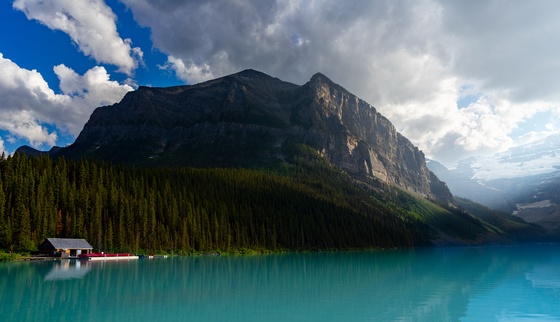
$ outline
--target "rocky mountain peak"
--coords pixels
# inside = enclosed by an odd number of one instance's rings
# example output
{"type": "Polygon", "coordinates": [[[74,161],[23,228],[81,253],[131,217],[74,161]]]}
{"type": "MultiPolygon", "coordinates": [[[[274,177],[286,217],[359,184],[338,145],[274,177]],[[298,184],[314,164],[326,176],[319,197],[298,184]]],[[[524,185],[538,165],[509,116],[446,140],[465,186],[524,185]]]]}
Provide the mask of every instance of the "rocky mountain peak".
{"type": "Polygon", "coordinates": [[[333,83],[328,77],[323,74],[319,72],[313,75],[310,80],[310,83],[322,83],[320,82],[327,83],[333,83]]]}
{"type": "Polygon", "coordinates": [[[316,92],[316,94],[321,94],[324,96],[328,92],[347,92],[343,87],[335,83],[325,75],[321,73],[315,73],[307,84],[309,86],[310,90],[316,92]]]}
{"type": "Polygon", "coordinates": [[[235,74],[230,75],[229,77],[237,78],[258,79],[276,79],[262,72],[252,69],[247,69],[242,71],[235,74]]]}

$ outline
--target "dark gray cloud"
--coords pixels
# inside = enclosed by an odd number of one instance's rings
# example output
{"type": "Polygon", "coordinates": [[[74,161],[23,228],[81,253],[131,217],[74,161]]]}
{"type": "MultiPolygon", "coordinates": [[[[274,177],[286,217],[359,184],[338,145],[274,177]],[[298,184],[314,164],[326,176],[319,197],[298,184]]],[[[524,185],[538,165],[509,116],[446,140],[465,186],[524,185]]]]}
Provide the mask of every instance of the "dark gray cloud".
{"type": "Polygon", "coordinates": [[[560,110],[558,49],[560,45],[559,21],[560,5],[555,1],[525,1],[519,0],[497,1],[409,0],[353,1],[324,0],[230,1],[173,1],[121,0],[131,9],[136,20],[151,29],[154,46],[170,56],[165,68],[172,69],[188,84],[252,68],[303,85],[315,72],[321,72],[376,107],[429,156],[450,163],[468,155],[506,149],[515,143],[509,136],[522,122],[529,122],[538,111],[548,110],[557,117],[546,124],[541,124],[542,131],[555,132],[560,126],[557,116],[560,110]],[[479,100],[459,110],[457,103],[466,87],[479,100]]]}
{"type": "MultiPolygon", "coordinates": [[[[369,86],[371,82],[382,82],[381,76],[387,76],[413,91],[414,84],[408,78],[409,71],[404,75],[396,68],[409,65],[398,56],[421,56],[433,50],[444,53],[439,43],[430,41],[438,30],[432,22],[437,14],[438,7],[427,1],[357,1],[345,2],[333,0],[325,1],[169,1],[124,0],[140,24],[151,28],[154,46],[166,53],[187,63],[209,66],[215,78],[247,68],[254,68],[296,83],[304,83],[316,72],[322,72],[355,91],[367,92],[376,91],[378,86],[369,86]]],[[[401,95],[415,97],[408,91],[401,91],[401,95]]],[[[390,95],[395,100],[399,99],[397,95],[390,95]]]]}
{"type": "Polygon", "coordinates": [[[489,89],[507,91],[510,98],[516,101],[529,101],[537,99],[560,99],[560,93],[557,89],[560,85],[558,74],[560,67],[560,5],[557,1],[477,1],[441,1],[442,9],[442,28],[455,39],[453,43],[455,59],[454,72],[462,77],[484,81],[484,88],[489,89]]]}

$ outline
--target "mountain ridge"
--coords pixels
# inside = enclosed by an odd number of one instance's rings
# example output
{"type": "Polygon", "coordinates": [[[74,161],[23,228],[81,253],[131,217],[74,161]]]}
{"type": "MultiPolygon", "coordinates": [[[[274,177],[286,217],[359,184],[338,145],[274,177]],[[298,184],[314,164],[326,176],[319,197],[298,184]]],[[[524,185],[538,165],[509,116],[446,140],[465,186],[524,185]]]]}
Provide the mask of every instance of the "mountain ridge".
{"type": "Polygon", "coordinates": [[[119,163],[151,166],[170,165],[233,167],[260,167],[286,163],[281,147],[290,142],[298,142],[311,146],[334,165],[347,172],[357,180],[370,184],[377,180],[387,184],[393,184],[407,191],[446,205],[454,205],[453,197],[445,185],[426,167],[424,154],[396,130],[389,120],[377,112],[375,108],[320,73],[314,74],[308,83],[300,86],[272,77],[261,72],[249,69],[230,75],[193,85],[160,88],[142,87],[135,91],[127,93],[120,103],[97,108],[74,143],[56,154],[73,158],[88,157],[119,163]]]}

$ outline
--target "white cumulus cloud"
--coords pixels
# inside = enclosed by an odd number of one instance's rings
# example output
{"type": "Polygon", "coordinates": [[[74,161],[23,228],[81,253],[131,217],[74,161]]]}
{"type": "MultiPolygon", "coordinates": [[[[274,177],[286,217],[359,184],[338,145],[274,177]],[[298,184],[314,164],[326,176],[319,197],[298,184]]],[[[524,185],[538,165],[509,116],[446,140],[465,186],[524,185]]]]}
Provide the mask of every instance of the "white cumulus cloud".
{"type": "Polygon", "coordinates": [[[52,125],[59,131],[76,136],[82,128],[95,108],[102,105],[112,104],[121,100],[124,95],[134,89],[127,85],[121,85],[117,82],[110,80],[107,71],[102,67],[95,67],[89,70],[84,75],[80,75],[64,65],[55,66],[54,70],[60,80],[61,94],[56,94],[48,85],[40,73],[35,70],[30,70],[22,68],[12,61],[6,58],[0,53],[0,82],[0,96],[2,100],[0,107],[0,129],[7,131],[14,137],[25,139],[34,147],[55,146],[58,135],[55,130],[49,130],[46,125],[52,125]]]}
{"type": "Polygon", "coordinates": [[[132,47],[131,39],[121,39],[117,31],[116,24],[117,17],[108,5],[102,0],[14,0],[13,7],[25,13],[28,19],[36,20],[53,30],[59,30],[69,35],[72,40],[85,55],[93,58],[99,63],[105,63],[119,66],[119,71],[130,75],[137,68],[138,62],[143,60],[143,51],[138,47],[132,47]]]}
{"type": "Polygon", "coordinates": [[[178,78],[187,83],[198,83],[214,78],[209,65],[205,63],[198,65],[191,60],[186,64],[182,59],[172,56],[168,56],[167,62],[159,68],[165,70],[170,70],[174,71],[178,78]]]}
{"type": "Polygon", "coordinates": [[[1,136],[0,139],[0,155],[4,154],[4,156],[7,156],[9,154],[6,150],[4,144],[4,142],[1,136]]]}

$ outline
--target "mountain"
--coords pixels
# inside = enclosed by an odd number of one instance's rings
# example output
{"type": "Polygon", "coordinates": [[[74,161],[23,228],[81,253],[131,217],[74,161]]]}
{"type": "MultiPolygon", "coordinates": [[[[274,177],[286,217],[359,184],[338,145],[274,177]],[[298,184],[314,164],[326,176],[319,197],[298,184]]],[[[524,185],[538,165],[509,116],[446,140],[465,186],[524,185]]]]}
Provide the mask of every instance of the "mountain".
{"type": "Polygon", "coordinates": [[[515,205],[504,192],[495,189],[484,184],[473,178],[473,171],[469,166],[464,166],[470,159],[460,163],[464,167],[449,169],[442,164],[434,160],[427,160],[427,167],[439,178],[445,182],[448,186],[453,195],[471,200],[486,206],[490,208],[510,213],[515,209],[515,205]]]}
{"type": "Polygon", "coordinates": [[[14,152],[19,153],[21,153],[30,156],[38,156],[43,154],[50,155],[56,155],[62,148],[57,146],[53,146],[49,151],[41,151],[26,145],[20,147],[14,152]]]}
{"type": "Polygon", "coordinates": [[[495,209],[515,215],[529,222],[540,225],[553,234],[560,234],[560,135],[551,135],[539,141],[529,144],[519,146],[491,156],[469,158],[458,162],[455,167],[448,169],[435,161],[429,161],[428,166],[436,175],[446,182],[454,195],[466,198],[495,209]]]}
{"type": "Polygon", "coordinates": [[[129,93],[117,104],[97,108],[74,143],[56,154],[76,159],[84,157],[125,164],[148,166],[177,166],[261,168],[280,167],[290,163],[290,148],[296,144],[302,144],[316,151],[333,165],[347,173],[356,180],[373,187],[383,184],[397,186],[406,191],[448,206],[454,206],[454,200],[446,185],[435,176],[426,166],[424,154],[407,139],[396,131],[395,127],[373,107],[321,74],[314,75],[309,82],[301,86],[286,82],[254,70],[246,70],[242,72],[194,85],[163,88],[142,87],[129,93]]]}
{"type": "MultiPolygon", "coordinates": [[[[17,187],[13,173],[24,170],[31,177],[24,181],[30,185],[42,182],[44,173],[57,173],[55,182],[61,185],[50,190],[68,194],[49,199],[47,193],[37,194],[45,200],[27,204],[46,204],[57,212],[46,211],[47,220],[34,221],[24,239],[20,233],[19,248],[25,249],[44,232],[43,222],[56,222],[61,235],[95,236],[98,245],[119,245],[124,248],[173,249],[180,251],[203,251],[244,247],[260,249],[266,240],[273,249],[317,249],[499,243],[541,240],[542,228],[502,213],[492,211],[466,201],[457,202],[446,185],[427,167],[424,154],[406,138],[397,132],[394,126],[373,107],[321,74],[316,74],[304,85],[295,85],[253,70],[245,71],[195,85],[160,88],[141,87],[129,93],[117,104],[97,108],[73,144],[46,154],[23,146],[14,157],[0,162],[9,175],[2,182],[10,189],[17,187]],[[102,228],[108,228],[112,234],[101,234],[102,228]],[[79,224],[95,222],[94,226],[79,224]],[[27,158],[24,154],[40,156],[27,158]]],[[[26,215],[35,212],[21,208],[6,211],[23,217],[7,220],[0,215],[0,222],[16,223],[27,222],[26,215]]],[[[0,234],[0,242],[13,241],[15,226],[0,234]]],[[[5,202],[7,208],[20,205],[12,202],[5,202]]],[[[38,187],[18,189],[29,193],[38,187]]]]}

